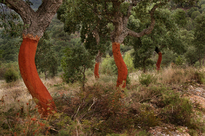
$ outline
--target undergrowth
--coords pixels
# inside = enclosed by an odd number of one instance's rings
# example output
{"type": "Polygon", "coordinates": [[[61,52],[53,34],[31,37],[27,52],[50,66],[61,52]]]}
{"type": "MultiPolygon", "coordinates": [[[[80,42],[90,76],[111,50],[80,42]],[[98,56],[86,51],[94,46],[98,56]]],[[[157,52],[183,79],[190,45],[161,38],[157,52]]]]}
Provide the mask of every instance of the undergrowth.
{"type": "Polygon", "coordinates": [[[171,85],[178,83],[182,84],[186,83],[190,80],[197,83],[203,83],[204,78],[202,72],[192,71],[193,75],[186,71],[181,71],[181,80],[175,74],[180,71],[175,71],[174,74],[170,75],[170,80],[166,79],[167,84],[163,83],[159,76],[160,73],[152,78],[148,76],[144,76],[144,80],[148,79],[149,80],[148,84],[138,82],[137,84],[133,82],[128,89],[123,92],[112,85],[101,82],[97,82],[93,85],[87,85],[84,91],[81,90],[74,93],[64,94],[57,93],[53,96],[58,112],[46,118],[42,119],[38,113],[36,108],[31,105],[31,101],[29,102],[23,108],[23,103],[18,102],[21,108],[13,107],[6,111],[5,108],[4,101],[1,101],[0,112],[0,135],[57,135],[61,136],[74,135],[100,135],[115,136],[122,135],[140,135],[147,136],[152,135],[149,133],[150,127],[160,126],[162,124],[171,124],[177,126],[183,126],[188,128],[191,135],[204,133],[205,124],[200,115],[204,110],[198,105],[191,103],[189,99],[183,97],[184,91],[173,90],[171,85]]]}

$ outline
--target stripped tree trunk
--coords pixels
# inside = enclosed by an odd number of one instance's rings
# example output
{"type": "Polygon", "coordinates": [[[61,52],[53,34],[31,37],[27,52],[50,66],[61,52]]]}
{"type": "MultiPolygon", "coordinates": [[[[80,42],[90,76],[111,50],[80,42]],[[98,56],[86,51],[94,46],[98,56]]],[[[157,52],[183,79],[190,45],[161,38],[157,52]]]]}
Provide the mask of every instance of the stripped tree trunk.
{"type": "Polygon", "coordinates": [[[124,88],[126,87],[126,81],[128,72],[127,67],[122,57],[120,50],[120,44],[118,43],[114,43],[116,42],[112,43],[112,50],[115,62],[118,69],[118,73],[117,86],[118,88],[121,84],[123,89],[124,88]]]}
{"type": "Polygon", "coordinates": [[[29,37],[25,36],[23,37],[23,41],[21,45],[18,58],[20,71],[25,84],[27,87],[29,91],[39,107],[39,112],[47,115],[48,111],[52,111],[55,110],[55,105],[53,100],[51,96],[44,85],[43,84],[38,75],[38,74],[35,63],[35,55],[37,47],[38,41],[39,40],[34,38],[30,39],[29,37]]]}
{"type": "Polygon", "coordinates": [[[160,51],[158,47],[156,47],[155,50],[157,52],[158,56],[158,60],[156,64],[157,70],[158,72],[160,70],[160,66],[162,59],[162,53],[160,51]]]}
{"type": "MultiPolygon", "coordinates": [[[[99,65],[101,62],[101,60],[103,53],[100,52],[100,50],[98,50],[98,53],[95,60],[96,61],[94,71],[94,75],[97,80],[99,77],[99,65]]],[[[93,36],[95,37],[97,45],[98,45],[100,41],[100,37],[98,32],[96,28],[93,32],[93,36]]]]}
{"type": "Polygon", "coordinates": [[[20,48],[18,59],[19,64],[20,72],[25,84],[39,108],[39,112],[43,115],[45,116],[52,113],[56,110],[54,102],[51,96],[46,88],[40,79],[38,73],[36,69],[35,60],[35,55],[39,39],[42,37],[45,30],[47,28],[51,21],[53,17],[62,3],[62,0],[43,0],[42,4],[41,5],[36,12],[32,10],[32,9],[25,1],[21,0],[6,0],[2,2],[0,2],[6,4],[10,8],[12,9],[20,15],[24,23],[23,37],[23,41],[20,48]]]}

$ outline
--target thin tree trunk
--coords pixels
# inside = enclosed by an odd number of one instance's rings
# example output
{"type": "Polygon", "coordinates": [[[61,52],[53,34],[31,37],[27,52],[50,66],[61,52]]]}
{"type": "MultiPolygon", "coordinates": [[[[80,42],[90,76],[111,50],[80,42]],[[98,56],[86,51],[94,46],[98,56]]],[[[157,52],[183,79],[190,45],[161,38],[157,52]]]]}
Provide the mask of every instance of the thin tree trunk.
{"type": "Polygon", "coordinates": [[[157,70],[158,72],[160,70],[160,66],[162,59],[162,53],[160,52],[158,52],[158,60],[156,64],[157,70]]]}
{"type": "Polygon", "coordinates": [[[112,50],[115,62],[118,69],[118,74],[117,85],[115,86],[120,87],[121,84],[123,89],[124,88],[126,87],[126,82],[128,71],[125,63],[120,52],[120,43],[113,42],[112,45],[112,50]]]}
{"type": "Polygon", "coordinates": [[[32,38],[28,37],[24,36],[26,37],[23,37],[23,41],[20,48],[19,53],[18,60],[19,64],[20,72],[25,84],[27,87],[32,96],[39,107],[39,112],[43,114],[45,117],[48,113],[52,113],[52,111],[55,111],[55,104],[51,96],[46,88],[43,84],[39,77],[36,67],[35,62],[35,55],[39,39],[32,38]]]}

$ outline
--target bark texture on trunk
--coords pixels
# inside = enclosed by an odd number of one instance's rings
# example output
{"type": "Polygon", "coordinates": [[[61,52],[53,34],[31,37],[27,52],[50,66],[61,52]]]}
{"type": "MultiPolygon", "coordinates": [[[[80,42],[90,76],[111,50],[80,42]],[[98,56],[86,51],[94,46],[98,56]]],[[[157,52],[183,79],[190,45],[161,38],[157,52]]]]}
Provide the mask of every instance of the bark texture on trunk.
{"type": "Polygon", "coordinates": [[[126,87],[126,82],[128,71],[125,63],[120,52],[120,43],[117,43],[113,42],[112,45],[112,50],[115,62],[118,69],[118,73],[117,86],[118,88],[121,84],[123,89],[124,88],[126,87]]]}
{"type": "Polygon", "coordinates": [[[23,41],[21,45],[18,58],[20,71],[25,84],[27,87],[29,91],[39,107],[39,112],[45,116],[49,113],[52,113],[52,111],[55,111],[55,105],[53,100],[51,96],[44,85],[40,79],[36,68],[35,61],[35,55],[37,47],[38,41],[38,39],[31,39],[28,37],[24,36],[23,39],[23,41]]]}
{"type": "Polygon", "coordinates": [[[156,64],[157,70],[159,71],[160,70],[160,66],[162,59],[162,53],[160,52],[158,52],[158,60],[156,64]]]}
{"type": "Polygon", "coordinates": [[[6,4],[9,8],[14,10],[14,11],[20,15],[24,23],[24,27],[23,34],[27,35],[29,34],[35,37],[42,37],[44,33],[44,32],[50,23],[53,17],[56,13],[58,8],[59,8],[62,3],[63,0],[43,0],[42,3],[36,12],[30,7],[30,5],[23,0],[4,0],[0,3],[2,3],[6,4]]]}

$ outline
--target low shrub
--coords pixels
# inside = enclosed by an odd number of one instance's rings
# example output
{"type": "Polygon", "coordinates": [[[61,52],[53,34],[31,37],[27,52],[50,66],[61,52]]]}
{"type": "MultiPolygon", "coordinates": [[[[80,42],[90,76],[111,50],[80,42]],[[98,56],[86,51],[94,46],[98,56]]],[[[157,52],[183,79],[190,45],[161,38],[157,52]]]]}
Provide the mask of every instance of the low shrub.
{"type": "Polygon", "coordinates": [[[84,89],[86,78],[85,72],[88,68],[92,68],[94,63],[93,59],[94,59],[92,55],[87,51],[83,45],[80,44],[82,43],[77,43],[80,45],[77,45],[74,47],[70,49],[68,48],[64,50],[64,55],[61,61],[61,65],[64,72],[63,75],[63,80],[67,83],[73,83],[79,81],[82,85],[84,89]]]}
{"type": "Polygon", "coordinates": [[[5,75],[6,70],[5,66],[1,65],[0,68],[0,79],[4,79],[4,73],[5,75]]]}
{"type": "Polygon", "coordinates": [[[140,77],[139,75],[139,82],[143,85],[149,86],[149,84],[154,83],[155,83],[157,79],[154,75],[148,74],[146,74],[142,73],[140,77]]]}
{"type": "Polygon", "coordinates": [[[13,82],[17,80],[19,77],[18,72],[13,69],[14,68],[9,68],[4,75],[4,77],[7,83],[13,82]]]}
{"type": "Polygon", "coordinates": [[[192,79],[196,80],[196,82],[201,84],[205,83],[205,78],[203,77],[205,77],[203,72],[197,71],[195,71],[193,75],[192,79]]]}
{"type": "Polygon", "coordinates": [[[101,64],[100,69],[101,73],[111,75],[117,75],[118,69],[117,71],[117,67],[115,63],[114,58],[109,56],[108,54],[106,57],[107,58],[104,58],[101,64]]]}

